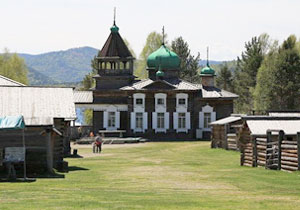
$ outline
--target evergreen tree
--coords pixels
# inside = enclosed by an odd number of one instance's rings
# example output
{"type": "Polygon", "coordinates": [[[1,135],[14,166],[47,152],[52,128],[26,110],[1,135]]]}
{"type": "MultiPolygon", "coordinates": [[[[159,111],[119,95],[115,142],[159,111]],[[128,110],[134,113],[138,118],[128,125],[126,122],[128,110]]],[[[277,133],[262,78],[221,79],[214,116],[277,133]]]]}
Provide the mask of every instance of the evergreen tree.
{"type": "Polygon", "coordinates": [[[181,37],[179,37],[174,39],[171,44],[171,49],[179,56],[181,60],[180,69],[180,73],[179,77],[190,82],[198,82],[200,81],[200,77],[198,72],[200,59],[200,53],[197,54],[197,56],[193,56],[190,51],[188,43],[181,37]]]}
{"type": "Polygon", "coordinates": [[[232,85],[233,79],[231,71],[229,69],[227,64],[225,63],[226,64],[222,64],[221,68],[218,74],[217,73],[216,83],[218,87],[225,90],[232,91],[233,89],[232,85]]]}
{"type": "Polygon", "coordinates": [[[294,110],[300,108],[299,101],[300,103],[300,56],[297,47],[296,37],[292,34],[288,39],[284,41],[281,47],[275,52],[269,53],[267,58],[264,62],[262,66],[259,70],[257,86],[255,90],[255,109],[262,108],[265,110],[294,110]]]}
{"type": "Polygon", "coordinates": [[[248,113],[253,110],[253,95],[254,89],[256,85],[256,78],[257,72],[263,60],[264,56],[263,49],[264,51],[264,43],[260,37],[253,37],[250,42],[245,43],[245,50],[242,54],[240,59],[238,56],[237,63],[237,67],[234,80],[235,92],[239,95],[239,99],[236,102],[236,108],[238,112],[248,113]]]}

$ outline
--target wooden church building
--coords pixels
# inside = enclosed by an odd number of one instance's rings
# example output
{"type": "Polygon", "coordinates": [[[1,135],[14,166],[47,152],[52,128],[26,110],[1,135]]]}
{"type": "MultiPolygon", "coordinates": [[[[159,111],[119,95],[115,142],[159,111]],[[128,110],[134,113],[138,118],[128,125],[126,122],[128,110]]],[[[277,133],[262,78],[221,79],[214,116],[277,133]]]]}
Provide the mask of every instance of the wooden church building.
{"type": "Polygon", "coordinates": [[[111,28],[111,33],[97,57],[98,74],[94,78],[96,81],[96,86],[93,90],[93,101],[90,107],[93,109],[93,126],[95,134],[101,130],[110,130],[112,131],[121,130],[125,131],[124,136],[139,136],[154,140],[176,140],[209,139],[211,134],[211,129],[209,124],[214,121],[229,116],[233,111],[233,100],[239,96],[224,90],[219,89],[214,86],[215,71],[208,64],[201,72],[202,84],[193,84],[179,78],[180,66],[180,58],[163,43],[160,48],[148,56],[147,63],[148,79],[141,80],[137,80],[133,74],[134,61],[135,59],[130,52],[119,33],[119,29],[115,23],[111,28]]]}

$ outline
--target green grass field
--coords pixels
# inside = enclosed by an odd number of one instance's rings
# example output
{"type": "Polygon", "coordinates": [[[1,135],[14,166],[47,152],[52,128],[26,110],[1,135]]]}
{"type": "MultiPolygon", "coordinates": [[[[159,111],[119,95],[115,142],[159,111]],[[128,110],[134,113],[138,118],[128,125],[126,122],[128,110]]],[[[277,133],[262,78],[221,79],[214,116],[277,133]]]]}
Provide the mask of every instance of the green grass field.
{"type": "MultiPolygon", "coordinates": [[[[95,157],[75,159],[71,157],[67,159],[72,170],[66,174],[64,179],[58,178],[51,179],[41,178],[31,183],[0,183],[0,209],[140,209],[278,209],[300,209],[300,173],[291,173],[239,166],[239,153],[235,152],[209,148],[209,142],[181,142],[177,143],[149,143],[123,147],[118,146],[110,148],[105,148],[102,155],[95,157]]],[[[90,153],[90,149],[79,149],[79,154],[90,153]]]]}

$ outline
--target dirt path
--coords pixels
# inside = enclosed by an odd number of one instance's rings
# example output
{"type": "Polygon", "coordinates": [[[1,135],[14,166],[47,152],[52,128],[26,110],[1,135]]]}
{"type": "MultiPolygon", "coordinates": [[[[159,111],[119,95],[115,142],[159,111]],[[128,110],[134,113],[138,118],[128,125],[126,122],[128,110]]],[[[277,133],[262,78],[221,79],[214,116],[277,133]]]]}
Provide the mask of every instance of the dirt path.
{"type": "MultiPolygon", "coordinates": [[[[98,153],[92,153],[92,144],[77,144],[71,143],[71,147],[73,151],[73,149],[78,149],[79,155],[85,158],[100,156],[108,156],[111,154],[105,154],[105,152],[100,154],[98,153]],[[90,149],[90,152],[86,150],[79,150],[82,149],[90,149]]],[[[134,143],[130,144],[104,144],[102,145],[102,149],[104,150],[108,148],[123,148],[142,147],[147,145],[147,143],[134,143]]]]}

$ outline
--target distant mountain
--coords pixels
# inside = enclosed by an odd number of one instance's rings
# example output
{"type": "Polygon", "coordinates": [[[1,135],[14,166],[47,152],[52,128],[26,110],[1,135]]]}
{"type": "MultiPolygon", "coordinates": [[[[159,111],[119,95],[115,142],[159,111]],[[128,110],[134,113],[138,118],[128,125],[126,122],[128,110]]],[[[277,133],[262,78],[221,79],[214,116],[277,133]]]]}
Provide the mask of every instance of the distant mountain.
{"type": "Polygon", "coordinates": [[[87,73],[91,72],[91,61],[98,52],[98,49],[90,47],[81,47],[79,48],[73,48],[68,50],[51,52],[36,55],[26,54],[19,54],[25,61],[29,69],[29,79],[32,85],[48,85],[60,83],[77,83],[81,81],[87,73]]]}
{"type": "Polygon", "coordinates": [[[58,82],[39,72],[31,67],[27,67],[28,69],[28,74],[29,84],[33,86],[38,86],[49,85],[53,85],[58,83],[58,82]]]}

